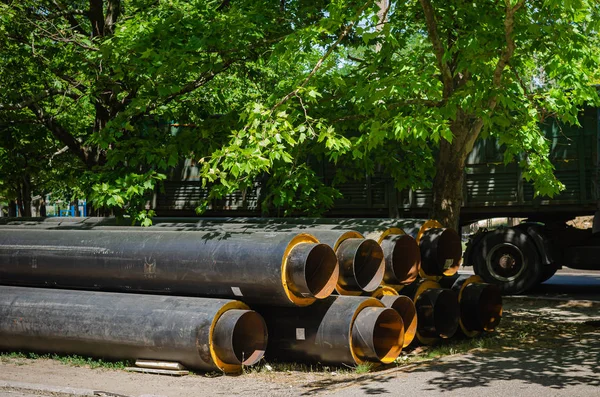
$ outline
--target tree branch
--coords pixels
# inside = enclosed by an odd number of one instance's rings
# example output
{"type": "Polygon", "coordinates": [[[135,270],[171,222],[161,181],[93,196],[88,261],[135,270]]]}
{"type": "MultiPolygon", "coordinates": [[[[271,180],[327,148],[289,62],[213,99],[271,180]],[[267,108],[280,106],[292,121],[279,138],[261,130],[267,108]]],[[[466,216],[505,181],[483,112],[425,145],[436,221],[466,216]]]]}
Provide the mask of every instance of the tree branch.
{"type": "Polygon", "coordinates": [[[37,95],[26,99],[16,104],[12,105],[4,105],[0,104],[0,111],[5,110],[18,110],[29,107],[29,106],[38,102],[44,99],[58,95],[66,96],[76,100],[80,98],[79,96],[69,91],[60,90],[54,89],[47,89],[37,95]]]}
{"type": "Polygon", "coordinates": [[[500,88],[501,84],[502,74],[504,70],[514,53],[516,45],[513,35],[514,25],[514,16],[517,10],[523,6],[526,0],[521,0],[512,8],[510,4],[510,0],[505,0],[506,6],[505,18],[504,22],[505,32],[506,48],[504,48],[500,57],[498,60],[493,76],[493,83],[495,88],[500,88]]]}
{"type": "MultiPolygon", "coordinates": [[[[525,4],[525,0],[519,0],[517,4],[513,7],[511,5],[510,0],[505,0],[506,7],[504,25],[504,30],[506,43],[506,47],[502,51],[495,68],[492,81],[495,89],[501,88],[502,76],[505,69],[513,55],[516,48],[516,44],[513,35],[515,21],[514,20],[515,13],[525,4]]],[[[467,147],[472,147],[482,128],[484,123],[480,117],[471,127],[469,131],[469,138],[466,143],[467,147]]],[[[497,93],[490,98],[488,105],[488,111],[493,112],[497,105],[498,101],[497,93]]]]}
{"type": "Polygon", "coordinates": [[[329,47],[325,53],[317,62],[311,71],[301,84],[296,89],[289,93],[280,100],[270,111],[273,111],[286,102],[291,98],[297,95],[301,88],[305,86],[320,68],[324,62],[331,54],[334,50],[339,44],[350,32],[357,20],[359,18],[370,3],[370,1],[368,1],[359,9],[354,20],[350,22],[338,37],[336,41],[329,47]]]}
{"type": "Polygon", "coordinates": [[[430,0],[420,0],[421,5],[424,12],[428,33],[428,35],[433,46],[438,68],[441,74],[441,79],[444,86],[444,97],[448,98],[454,90],[452,73],[447,63],[443,58],[445,53],[445,50],[440,38],[434,10],[430,0]]]}
{"type": "Polygon", "coordinates": [[[89,0],[89,8],[88,17],[92,25],[92,37],[104,36],[104,22],[105,20],[103,10],[103,0],[89,0]]]}
{"type": "Polygon", "coordinates": [[[121,0],[108,0],[108,4],[106,10],[106,17],[104,23],[105,34],[108,35],[108,34],[112,35],[114,32],[114,27],[121,13],[121,0]]]}
{"type": "MultiPolygon", "coordinates": [[[[86,36],[89,34],[81,26],[79,22],[73,16],[79,14],[78,12],[67,12],[67,7],[63,4],[56,0],[52,0],[53,4],[60,10],[64,13],[66,12],[64,15],[67,20],[70,24],[72,29],[76,30],[79,33],[86,36]]],[[[84,11],[81,15],[86,15],[89,19],[88,11],[84,11]]],[[[75,11],[80,11],[79,9],[75,11]]]]}
{"type": "Polygon", "coordinates": [[[57,139],[67,146],[75,155],[81,159],[83,163],[89,166],[87,153],[80,143],[66,130],[51,117],[46,118],[43,110],[37,103],[32,103],[29,108],[36,116],[50,131],[57,139]]]}

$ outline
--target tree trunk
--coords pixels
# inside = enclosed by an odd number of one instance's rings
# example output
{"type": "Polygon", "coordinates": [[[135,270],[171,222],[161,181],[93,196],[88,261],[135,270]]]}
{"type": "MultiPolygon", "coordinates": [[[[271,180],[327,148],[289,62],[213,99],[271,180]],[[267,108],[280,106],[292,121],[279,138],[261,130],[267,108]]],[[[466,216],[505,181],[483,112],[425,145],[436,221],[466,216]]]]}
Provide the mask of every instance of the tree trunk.
{"type": "Polygon", "coordinates": [[[29,174],[25,174],[23,177],[23,182],[21,186],[21,192],[20,197],[21,195],[22,209],[21,216],[26,217],[32,217],[31,205],[32,207],[31,190],[31,178],[29,174]]]}
{"type": "Polygon", "coordinates": [[[16,204],[18,208],[18,216],[21,217],[25,216],[24,213],[24,208],[21,184],[17,184],[17,188],[16,189],[17,193],[17,197],[16,204]]]}
{"type": "Polygon", "coordinates": [[[10,200],[8,204],[8,216],[11,217],[16,217],[17,215],[17,205],[15,201],[16,200],[10,200]]]}
{"type": "Polygon", "coordinates": [[[436,174],[433,183],[433,202],[430,217],[438,221],[446,227],[451,227],[458,231],[460,210],[463,202],[463,191],[464,169],[466,154],[459,151],[449,142],[442,140],[436,166],[436,174]]]}
{"type": "Polygon", "coordinates": [[[47,216],[46,203],[44,199],[43,198],[40,202],[40,209],[39,211],[40,217],[45,217],[47,216]]]}

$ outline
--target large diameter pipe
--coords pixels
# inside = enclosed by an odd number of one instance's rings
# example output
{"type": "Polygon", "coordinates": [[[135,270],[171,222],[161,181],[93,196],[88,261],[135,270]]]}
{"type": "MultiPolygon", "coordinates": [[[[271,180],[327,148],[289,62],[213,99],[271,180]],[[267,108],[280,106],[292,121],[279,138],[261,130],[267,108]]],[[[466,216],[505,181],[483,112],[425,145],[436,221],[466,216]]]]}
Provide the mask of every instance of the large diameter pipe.
{"type": "Polygon", "coordinates": [[[390,285],[405,285],[414,282],[418,276],[421,259],[419,246],[414,238],[405,234],[390,234],[381,241],[381,245],[385,259],[385,268],[384,283],[390,285]]]}
{"type": "Polygon", "coordinates": [[[424,277],[431,276],[453,276],[458,270],[462,256],[462,247],[460,237],[454,229],[444,228],[432,228],[424,231],[420,238],[419,243],[421,255],[421,269],[424,277]]]}
{"type": "MultiPolygon", "coordinates": [[[[206,230],[241,232],[264,231],[291,232],[299,230],[355,230],[363,234],[368,238],[376,240],[382,245],[391,245],[383,241],[389,236],[406,234],[416,239],[419,244],[422,263],[421,276],[434,279],[443,275],[450,276],[456,273],[460,264],[462,249],[459,236],[455,230],[444,228],[436,221],[423,219],[329,218],[207,218],[154,218],[155,225],[150,229],[174,229],[182,231],[197,230],[206,230]]],[[[405,237],[401,242],[406,252],[402,255],[395,255],[396,262],[402,260],[406,263],[392,265],[393,258],[392,249],[400,252],[401,248],[386,247],[386,266],[386,282],[394,285],[411,283],[414,279],[412,276],[418,264],[410,244],[405,237]],[[393,281],[400,278],[407,271],[407,279],[401,282],[393,281]],[[393,274],[394,267],[399,275],[393,274]]],[[[91,228],[102,230],[117,228],[115,218],[64,218],[73,220],[59,224],[47,221],[37,221],[40,228],[74,228],[87,229],[91,228]]],[[[12,221],[9,226],[0,227],[13,227],[17,224],[35,228],[35,221],[12,221]]]]}
{"type": "Polygon", "coordinates": [[[415,304],[418,320],[416,338],[421,344],[430,345],[437,343],[441,339],[446,339],[452,337],[456,332],[459,326],[460,311],[457,293],[449,289],[442,289],[438,283],[431,280],[419,279],[414,283],[405,287],[399,291],[400,295],[405,295],[412,299],[415,304]]]}
{"type": "Polygon", "coordinates": [[[395,310],[387,308],[379,300],[372,298],[340,295],[321,300],[307,308],[282,308],[266,307],[257,309],[264,317],[269,330],[270,339],[266,357],[288,361],[297,361],[355,365],[367,362],[389,363],[394,361],[400,353],[403,345],[404,329],[400,315],[395,310]]]}
{"type": "Polygon", "coordinates": [[[332,247],[336,254],[340,268],[338,282],[336,286],[336,290],[339,294],[346,295],[353,295],[357,296],[365,292],[374,292],[381,283],[383,279],[385,268],[383,258],[384,257],[383,250],[377,242],[371,239],[366,239],[359,233],[355,231],[342,231],[311,229],[311,235],[315,236],[319,241],[332,247]]]}
{"type": "Polygon", "coordinates": [[[387,307],[396,310],[403,320],[404,330],[404,339],[403,348],[409,346],[416,336],[418,321],[415,303],[409,297],[401,295],[383,295],[378,299],[387,307]]]}
{"type": "Polygon", "coordinates": [[[493,284],[484,283],[480,276],[457,275],[439,280],[442,286],[449,287],[457,293],[460,307],[460,319],[459,323],[460,329],[465,336],[470,337],[476,336],[483,332],[491,332],[497,327],[501,320],[502,314],[502,296],[499,287],[493,284]]]}
{"type": "Polygon", "coordinates": [[[218,299],[145,295],[3,286],[0,289],[0,350],[84,355],[116,360],[129,360],[142,359],[178,362],[189,368],[208,371],[239,372],[242,366],[251,365],[261,360],[267,345],[267,328],[261,316],[239,301],[218,299]]]}
{"type": "Polygon", "coordinates": [[[9,230],[1,229],[0,234],[0,283],[12,285],[41,286],[133,292],[144,292],[240,299],[250,303],[305,306],[330,295],[335,287],[339,270],[335,254],[331,248],[307,234],[255,233],[250,234],[232,233],[149,231],[9,230]]]}

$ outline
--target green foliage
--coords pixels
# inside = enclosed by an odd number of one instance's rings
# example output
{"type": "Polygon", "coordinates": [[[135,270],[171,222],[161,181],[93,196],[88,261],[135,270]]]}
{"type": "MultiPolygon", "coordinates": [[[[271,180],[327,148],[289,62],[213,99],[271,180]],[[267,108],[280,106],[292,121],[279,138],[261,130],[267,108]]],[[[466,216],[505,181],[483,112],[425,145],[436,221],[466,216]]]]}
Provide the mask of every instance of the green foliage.
{"type": "Polygon", "coordinates": [[[147,197],[184,158],[200,163],[200,177],[209,192],[200,212],[215,198],[254,186],[258,179],[265,178],[265,208],[284,214],[320,214],[334,203],[336,183],[380,173],[393,176],[397,187],[431,187],[441,142],[447,141],[459,169],[478,135],[495,137],[506,147],[505,162],[518,161],[538,194],[551,195],[562,189],[548,158],[548,145],[538,126],[550,116],[575,125],[582,104],[600,104],[594,84],[600,81],[600,7],[595,0],[484,1],[469,3],[422,0],[418,2],[392,2],[382,24],[377,3],[335,0],[237,1],[197,1],[95,0],[76,2],[26,0],[0,3],[0,132],[11,137],[1,145],[0,162],[4,197],[17,196],[14,182],[26,157],[34,192],[58,192],[66,197],[80,196],[131,220],[150,224],[147,197]],[[315,157],[329,163],[339,171],[331,186],[312,166],[315,157]]]}
{"type": "Polygon", "coordinates": [[[340,198],[341,194],[334,188],[329,186],[324,185],[320,178],[316,176],[315,172],[304,163],[298,166],[291,168],[288,173],[279,172],[269,179],[267,186],[268,193],[263,202],[263,212],[268,213],[270,204],[277,209],[277,216],[287,216],[295,214],[303,214],[307,216],[321,216],[324,212],[332,207],[336,198],[340,198]]]}

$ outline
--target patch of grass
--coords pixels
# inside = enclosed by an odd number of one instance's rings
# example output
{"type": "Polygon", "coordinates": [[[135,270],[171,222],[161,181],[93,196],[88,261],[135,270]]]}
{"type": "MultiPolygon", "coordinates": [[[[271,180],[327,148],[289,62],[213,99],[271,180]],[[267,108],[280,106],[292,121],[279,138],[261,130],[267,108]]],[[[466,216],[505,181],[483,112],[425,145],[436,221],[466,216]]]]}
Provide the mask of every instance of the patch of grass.
{"type": "Polygon", "coordinates": [[[365,374],[370,372],[373,367],[374,366],[370,363],[361,363],[363,364],[359,364],[355,367],[354,368],[354,373],[359,374],[365,374]]]}
{"type": "Polygon", "coordinates": [[[58,361],[65,365],[77,367],[88,367],[94,369],[98,368],[111,369],[124,369],[125,367],[134,365],[134,363],[130,361],[108,361],[101,359],[97,359],[89,357],[84,357],[76,355],[41,354],[30,352],[0,352],[0,361],[6,363],[17,360],[29,359],[33,360],[44,359],[48,359],[58,361]]]}
{"type": "Polygon", "coordinates": [[[50,358],[61,362],[66,365],[78,367],[88,367],[94,369],[98,368],[111,369],[123,369],[129,366],[133,366],[135,363],[128,361],[108,361],[101,359],[96,359],[89,357],[84,357],[76,355],[71,355],[63,356],[54,354],[50,358]]]}

